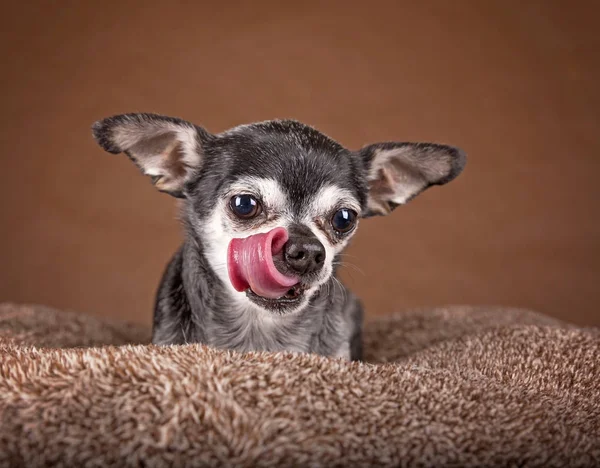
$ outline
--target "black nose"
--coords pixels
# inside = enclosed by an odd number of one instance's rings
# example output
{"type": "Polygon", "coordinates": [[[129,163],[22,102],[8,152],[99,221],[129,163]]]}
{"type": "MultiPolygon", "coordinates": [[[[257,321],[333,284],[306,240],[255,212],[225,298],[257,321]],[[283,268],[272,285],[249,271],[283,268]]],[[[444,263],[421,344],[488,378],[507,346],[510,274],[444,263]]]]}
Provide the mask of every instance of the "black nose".
{"type": "Polygon", "coordinates": [[[284,259],[288,266],[295,272],[299,274],[308,274],[316,272],[322,268],[326,255],[324,247],[319,240],[314,237],[293,237],[288,240],[284,247],[284,259]]]}

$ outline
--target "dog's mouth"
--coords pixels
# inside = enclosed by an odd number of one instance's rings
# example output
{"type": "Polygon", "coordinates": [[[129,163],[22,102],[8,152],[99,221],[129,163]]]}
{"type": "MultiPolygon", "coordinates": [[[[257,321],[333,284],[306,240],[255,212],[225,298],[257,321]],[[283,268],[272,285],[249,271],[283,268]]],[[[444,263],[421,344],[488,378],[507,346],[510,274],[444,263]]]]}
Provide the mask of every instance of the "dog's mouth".
{"type": "Polygon", "coordinates": [[[290,288],[284,295],[278,298],[269,298],[261,296],[257,294],[249,288],[246,291],[246,295],[251,301],[260,306],[267,309],[282,312],[294,308],[301,303],[309,286],[302,283],[298,283],[290,288]]]}
{"type": "Polygon", "coordinates": [[[241,292],[250,289],[260,297],[278,300],[302,282],[297,275],[285,274],[278,270],[275,264],[274,256],[280,255],[284,246],[288,239],[288,234],[286,229],[279,227],[268,232],[249,236],[245,238],[235,238],[230,241],[227,254],[228,274],[232,285],[236,290],[241,292]]]}

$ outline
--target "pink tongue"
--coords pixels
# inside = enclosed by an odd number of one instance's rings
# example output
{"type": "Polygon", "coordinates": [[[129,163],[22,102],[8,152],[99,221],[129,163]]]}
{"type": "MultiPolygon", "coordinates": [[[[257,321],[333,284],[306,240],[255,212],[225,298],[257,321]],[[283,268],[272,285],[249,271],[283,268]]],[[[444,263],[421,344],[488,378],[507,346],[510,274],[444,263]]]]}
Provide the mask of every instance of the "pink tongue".
{"type": "Polygon", "coordinates": [[[256,294],[263,297],[274,299],[282,297],[290,288],[299,282],[299,278],[286,276],[278,271],[273,262],[273,254],[279,253],[288,239],[286,228],[278,227],[266,233],[253,235],[246,238],[236,238],[231,241],[228,248],[228,265],[230,281],[237,291],[244,291],[249,288],[256,294]]]}

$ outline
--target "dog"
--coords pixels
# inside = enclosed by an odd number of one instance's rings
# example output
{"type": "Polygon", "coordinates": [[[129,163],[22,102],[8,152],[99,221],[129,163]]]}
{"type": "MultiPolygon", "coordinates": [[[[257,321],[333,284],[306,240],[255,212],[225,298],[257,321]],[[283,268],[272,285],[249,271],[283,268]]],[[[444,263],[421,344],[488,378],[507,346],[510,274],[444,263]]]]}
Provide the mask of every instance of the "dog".
{"type": "Polygon", "coordinates": [[[109,117],[95,123],[92,128],[97,143],[108,153],[125,153],[158,190],[181,199],[185,239],[166,267],[156,295],[152,340],[157,345],[200,343],[217,348],[241,351],[291,351],[359,361],[363,358],[361,334],[363,317],[362,303],[336,278],[342,252],[356,232],[360,219],[389,214],[432,186],[446,184],[461,174],[466,162],[466,153],[457,147],[432,143],[386,142],[371,144],[355,151],[348,149],[311,126],[292,120],[273,120],[241,125],[218,134],[179,118],[147,113],[131,113],[109,117]]]}

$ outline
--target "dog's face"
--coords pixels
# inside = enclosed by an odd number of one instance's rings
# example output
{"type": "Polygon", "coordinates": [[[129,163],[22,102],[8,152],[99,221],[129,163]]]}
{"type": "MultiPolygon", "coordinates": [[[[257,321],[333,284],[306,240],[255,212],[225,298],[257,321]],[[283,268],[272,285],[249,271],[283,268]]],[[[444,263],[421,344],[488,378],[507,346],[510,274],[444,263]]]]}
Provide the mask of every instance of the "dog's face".
{"type": "Polygon", "coordinates": [[[276,313],[288,313],[302,309],[319,288],[329,280],[334,272],[337,257],[355,233],[360,218],[388,214],[397,206],[405,203],[432,185],[442,185],[456,177],[465,165],[465,154],[458,149],[444,145],[405,143],[381,143],[367,146],[358,151],[351,151],[314,129],[294,121],[271,121],[239,126],[216,136],[199,127],[179,119],[150,114],[127,114],[106,119],[94,124],[94,135],[104,149],[113,153],[125,152],[144,173],[150,176],[158,189],[185,200],[184,211],[187,223],[202,246],[207,260],[215,273],[229,289],[232,297],[240,306],[248,305],[276,313]]]}

